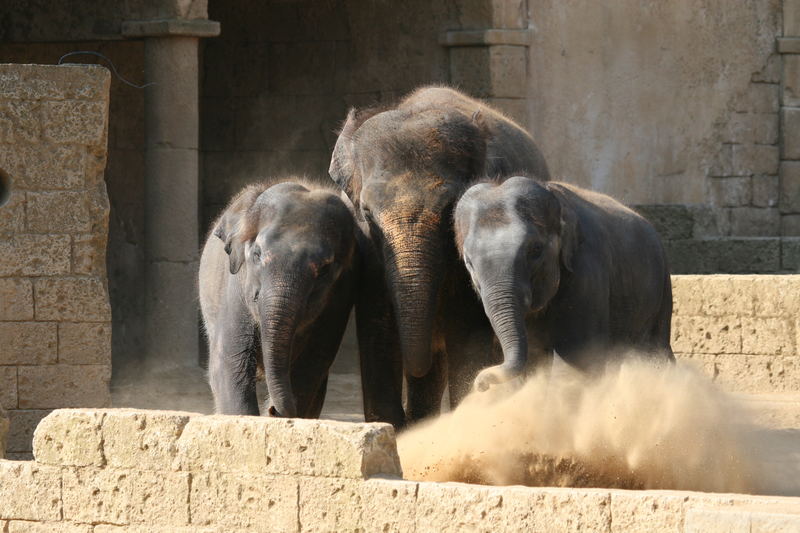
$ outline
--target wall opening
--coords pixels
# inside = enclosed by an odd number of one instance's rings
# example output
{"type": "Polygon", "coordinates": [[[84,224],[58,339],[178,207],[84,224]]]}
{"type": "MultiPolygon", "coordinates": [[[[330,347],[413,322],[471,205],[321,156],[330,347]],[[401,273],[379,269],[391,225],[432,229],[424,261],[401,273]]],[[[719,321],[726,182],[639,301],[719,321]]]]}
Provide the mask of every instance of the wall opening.
{"type": "Polygon", "coordinates": [[[0,208],[4,205],[9,201],[11,193],[11,180],[9,176],[0,168],[0,208]]]}

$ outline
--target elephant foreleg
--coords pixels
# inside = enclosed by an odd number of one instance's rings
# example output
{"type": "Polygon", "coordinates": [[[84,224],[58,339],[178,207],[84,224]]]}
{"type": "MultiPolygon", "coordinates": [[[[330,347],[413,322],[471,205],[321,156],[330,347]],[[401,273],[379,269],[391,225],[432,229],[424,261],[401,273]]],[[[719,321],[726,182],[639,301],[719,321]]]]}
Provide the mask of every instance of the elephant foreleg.
{"type": "Polygon", "coordinates": [[[255,335],[251,334],[228,338],[222,338],[214,339],[211,344],[209,364],[209,379],[214,398],[216,413],[221,414],[259,416],[259,411],[255,385],[255,375],[256,369],[254,351],[255,335]]]}

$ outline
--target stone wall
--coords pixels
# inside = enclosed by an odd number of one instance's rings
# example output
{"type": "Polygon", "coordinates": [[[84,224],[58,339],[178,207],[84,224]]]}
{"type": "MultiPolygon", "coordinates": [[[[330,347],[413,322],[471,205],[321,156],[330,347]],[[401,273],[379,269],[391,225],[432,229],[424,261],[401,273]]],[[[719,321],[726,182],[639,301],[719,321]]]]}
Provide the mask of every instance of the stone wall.
{"type": "Polygon", "coordinates": [[[7,450],[12,454],[29,451],[31,435],[38,421],[55,407],[109,406],[111,317],[106,286],[105,257],[109,208],[103,176],[106,154],[109,72],[100,67],[0,65],[0,170],[11,182],[10,200],[0,208],[0,388],[0,405],[9,411],[11,423],[7,450]]]}
{"type": "Polygon", "coordinates": [[[796,531],[800,524],[800,498],[661,491],[503,487],[403,481],[392,428],[386,425],[243,417],[203,416],[164,411],[60,410],[47,417],[36,430],[33,462],[0,461],[0,526],[5,531],[58,531],[63,533],[226,532],[265,531],[305,532],[320,531],[451,532],[472,531],[587,531],[607,533],[638,531],[665,532],[796,531]]]}
{"type": "Polygon", "coordinates": [[[800,392],[800,276],[735,276],[715,275],[711,276],[673,276],[673,292],[672,347],[678,358],[692,361],[701,366],[707,374],[727,390],[752,393],[800,392]]]}

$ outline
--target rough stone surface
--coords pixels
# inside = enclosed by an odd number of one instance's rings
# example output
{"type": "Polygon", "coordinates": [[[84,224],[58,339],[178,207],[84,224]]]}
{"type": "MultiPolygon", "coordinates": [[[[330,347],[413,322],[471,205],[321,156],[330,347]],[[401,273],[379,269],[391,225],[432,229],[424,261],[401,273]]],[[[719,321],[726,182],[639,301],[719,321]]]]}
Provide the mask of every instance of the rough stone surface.
{"type": "Polygon", "coordinates": [[[5,340],[0,345],[0,364],[6,365],[11,364],[36,365],[54,363],[57,358],[57,324],[52,322],[0,322],[0,339],[5,340]]]}
{"type": "Polygon", "coordinates": [[[170,470],[176,468],[176,459],[178,452],[178,441],[192,417],[190,413],[162,411],[145,412],[110,410],[105,416],[102,428],[102,439],[105,458],[109,467],[143,470],[170,470]]]}
{"type": "Polygon", "coordinates": [[[5,411],[2,405],[0,405],[0,459],[4,459],[5,455],[7,435],[9,426],[9,420],[5,411]]]}
{"type": "Polygon", "coordinates": [[[40,421],[52,411],[50,410],[20,410],[17,409],[9,411],[11,423],[8,436],[7,447],[7,452],[19,454],[27,454],[29,459],[32,446],[32,441],[35,429],[40,421]]]}
{"type": "Polygon", "coordinates": [[[111,351],[111,324],[107,322],[97,323],[84,323],[60,322],[58,328],[58,359],[61,364],[102,364],[108,362],[108,355],[111,351]]]}
{"type": "Polygon", "coordinates": [[[42,366],[20,366],[18,373],[18,391],[20,408],[29,409],[37,409],[63,407],[110,407],[110,391],[109,386],[111,370],[109,365],[65,365],[59,364],[42,366]]]}
{"type": "Polygon", "coordinates": [[[0,366],[0,409],[17,409],[17,370],[16,366],[0,366]]]}
{"type": "Polygon", "coordinates": [[[34,458],[38,463],[59,466],[104,466],[106,462],[104,454],[104,445],[101,432],[104,413],[96,411],[81,411],[66,409],[59,409],[50,414],[41,421],[34,432],[33,443],[33,450],[34,458]]]}
{"type": "Polygon", "coordinates": [[[202,526],[215,524],[227,528],[257,529],[268,523],[271,531],[282,532],[298,532],[298,485],[295,479],[285,476],[270,476],[246,473],[225,473],[214,472],[193,474],[191,488],[191,523],[202,526]]]}
{"type": "Polygon", "coordinates": [[[10,519],[40,521],[60,521],[61,505],[60,495],[61,473],[58,469],[41,466],[31,462],[16,462],[4,460],[0,460],[0,503],[0,519],[10,519]]]}
{"type": "Polygon", "coordinates": [[[25,320],[32,320],[34,316],[33,309],[33,293],[32,284],[30,280],[22,278],[0,278],[0,301],[5,302],[0,309],[0,320],[16,321],[25,320]]]}
{"type": "Polygon", "coordinates": [[[105,286],[100,280],[91,278],[54,278],[50,279],[37,279],[34,284],[36,308],[36,320],[77,321],[104,321],[110,319],[110,311],[107,292],[105,286]]]}

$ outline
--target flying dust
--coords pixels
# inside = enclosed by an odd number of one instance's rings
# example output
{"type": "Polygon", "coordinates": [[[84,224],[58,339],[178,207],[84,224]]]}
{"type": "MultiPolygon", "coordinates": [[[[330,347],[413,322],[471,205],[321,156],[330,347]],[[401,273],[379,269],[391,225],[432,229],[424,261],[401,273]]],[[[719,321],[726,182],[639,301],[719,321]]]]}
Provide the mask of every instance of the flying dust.
{"type": "Polygon", "coordinates": [[[510,485],[666,489],[753,493],[797,493],[800,480],[796,472],[787,472],[786,465],[774,462],[772,455],[781,445],[764,441],[778,437],[753,423],[745,407],[720,390],[698,371],[680,364],[656,364],[630,359],[593,380],[571,369],[538,373],[522,384],[506,384],[482,393],[472,393],[453,411],[409,429],[398,436],[398,450],[406,479],[434,481],[457,481],[496,485],[510,485]]]}

